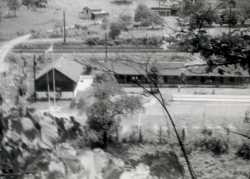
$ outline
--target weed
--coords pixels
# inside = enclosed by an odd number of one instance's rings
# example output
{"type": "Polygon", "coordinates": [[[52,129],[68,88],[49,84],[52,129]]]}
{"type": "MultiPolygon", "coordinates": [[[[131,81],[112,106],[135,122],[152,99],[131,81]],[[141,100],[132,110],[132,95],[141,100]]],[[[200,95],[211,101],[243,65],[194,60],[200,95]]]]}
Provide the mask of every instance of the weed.
{"type": "Polygon", "coordinates": [[[241,158],[245,159],[249,160],[250,158],[250,148],[249,144],[243,143],[243,144],[236,153],[236,155],[239,157],[243,157],[241,158]]]}
{"type": "Polygon", "coordinates": [[[196,142],[195,140],[193,144],[195,148],[198,148],[202,150],[209,151],[213,152],[215,155],[219,155],[228,153],[229,149],[228,141],[225,140],[221,138],[215,137],[205,137],[197,139],[196,142]]]}
{"type": "Polygon", "coordinates": [[[203,128],[201,131],[202,134],[205,135],[211,136],[213,133],[213,131],[212,130],[207,128],[203,128]]]}

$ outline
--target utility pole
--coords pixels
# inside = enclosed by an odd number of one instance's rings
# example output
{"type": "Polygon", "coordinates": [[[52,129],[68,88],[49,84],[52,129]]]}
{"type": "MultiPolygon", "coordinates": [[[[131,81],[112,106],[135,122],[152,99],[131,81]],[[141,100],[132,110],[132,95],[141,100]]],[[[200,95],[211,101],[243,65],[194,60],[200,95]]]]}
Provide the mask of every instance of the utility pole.
{"type": "Polygon", "coordinates": [[[159,16],[160,14],[160,0],[159,1],[159,16]]]}
{"type": "Polygon", "coordinates": [[[36,58],[34,54],[33,55],[33,60],[34,64],[33,65],[34,79],[34,101],[37,102],[36,93],[36,60],[35,62],[36,58]]]}
{"type": "Polygon", "coordinates": [[[105,57],[107,63],[107,36],[105,31],[105,51],[106,59],[105,57]]]}
{"type": "Polygon", "coordinates": [[[65,11],[63,11],[63,18],[64,32],[64,44],[66,44],[66,35],[65,24],[66,26],[65,19],[65,11]]]}

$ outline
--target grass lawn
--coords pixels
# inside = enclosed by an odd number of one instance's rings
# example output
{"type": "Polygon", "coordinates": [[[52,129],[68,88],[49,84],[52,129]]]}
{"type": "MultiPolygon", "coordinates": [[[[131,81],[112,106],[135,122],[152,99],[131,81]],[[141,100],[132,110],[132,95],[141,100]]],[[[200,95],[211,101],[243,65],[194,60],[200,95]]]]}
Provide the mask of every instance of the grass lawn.
{"type": "MultiPolygon", "coordinates": [[[[96,0],[74,0],[70,1],[66,0],[50,0],[46,9],[41,9],[29,10],[25,7],[21,7],[17,12],[17,17],[4,18],[1,24],[0,32],[2,36],[11,39],[21,34],[29,33],[31,29],[40,30],[48,30],[53,28],[55,23],[59,20],[62,21],[63,17],[63,10],[66,14],[66,25],[73,25],[77,23],[88,24],[88,20],[83,20],[79,19],[79,12],[86,6],[101,8],[102,10],[110,13],[111,19],[117,18],[120,13],[129,13],[133,15],[136,8],[139,3],[144,3],[150,7],[157,6],[158,1],[154,0],[141,0],[133,1],[133,3],[124,4],[118,3],[112,0],[104,0],[100,1],[96,0]]],[[[173,19],[169,18],[169,23],[173,23],[173,19]]],[[[7,7],[5,7],[3,11],[7,12],[7,7]]]]}

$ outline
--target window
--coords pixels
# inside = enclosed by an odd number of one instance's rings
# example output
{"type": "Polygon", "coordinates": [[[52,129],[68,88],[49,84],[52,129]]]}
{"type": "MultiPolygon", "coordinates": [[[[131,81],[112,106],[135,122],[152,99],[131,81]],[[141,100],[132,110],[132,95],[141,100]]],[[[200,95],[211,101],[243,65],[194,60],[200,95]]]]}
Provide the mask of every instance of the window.
{"type": "Polygon", "coordinates": [[[229,80],[231,82],[235,82],[235,78],[234,77],[230,77],[229,80]]]}
{"type": "Polygon", "coordinates": [[[88,13],[88,8],[86,11],[87,15],[88,13]]]}

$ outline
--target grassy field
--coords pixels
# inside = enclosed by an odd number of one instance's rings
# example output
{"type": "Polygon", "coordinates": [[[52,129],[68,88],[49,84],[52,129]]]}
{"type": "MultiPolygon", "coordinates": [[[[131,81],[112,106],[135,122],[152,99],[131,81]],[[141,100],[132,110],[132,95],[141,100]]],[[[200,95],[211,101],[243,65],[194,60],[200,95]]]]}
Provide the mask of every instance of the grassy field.
{"type": "MultiPolygon", "coordinates": [[[[2,36],[8,36],[10,39],[21,34],[25,33],[29,33],[31,29],[40,30],[47,30],[52,29],[57,21],[62,21],[63,17],[63,10],[66,14],[66,25],[74,25],[75,23],[88,24],[88,20],[83,20],[79,19],[79,12],[86,6],[101,8],[102,10],[110,13],[111,19],[117,18],[120,13],[130,13],[132,16],[138,4],[143,2],[149,6],[149,7],[156,6],[158,1],[154,0],[137,0],[130,3],[117,3],[112,0],[104,0],[100,1],[96,0],[74,0],[70,1],[66,0],[50,0],[48,4],[47,8],[41,9],[28,9],[25,7],[21,7],[17,12],[17,17],[4,18],[1,24],[0,32],[2,36]]],[[[7,7],[4,7],[5,14],[8,10],[7,7]]]]}

